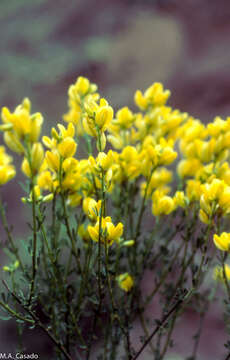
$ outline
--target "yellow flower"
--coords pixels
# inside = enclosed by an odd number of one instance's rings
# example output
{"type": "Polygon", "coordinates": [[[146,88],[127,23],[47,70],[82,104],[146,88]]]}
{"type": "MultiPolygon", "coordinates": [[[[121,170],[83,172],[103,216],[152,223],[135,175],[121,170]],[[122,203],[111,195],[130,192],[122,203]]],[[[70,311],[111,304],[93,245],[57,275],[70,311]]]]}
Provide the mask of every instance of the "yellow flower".
{"type": "Polygon", "coordinates": [[[12,179],[15,176],[16,172],[14,167],[12,166],[14,165],[0,165],[0,185],[2,185],[6,183],[12,179]]]}
{"type": "Polygon", "coordinates": [[[26,151],[25,150],[23,146],[20,142],[17,137],[14,133],[10,131],[6,131],[4,134],[4,141],[8,148],[14,152],[21,154],[22,154],[26,151]]]}
{"type": "Polygon", "coordinates": [[[12,159],[5,151],[5,147],[4,146],[0,146],[0,185],[2,185],[6,183],[12,179],[15,175],[16,173],[15,169],[13,165],[11,165],[12,159]]]}
{"type": "MultiPolygon", "coordinates": [[[[151,177],[147,192],[147,197],[150,197],[155,189],[160,188],[164,186],[172,180],[172,172],[163,167],[159,169],[157,169],[155,170],[151,177]]],[[[143,197],[145,192],[146,186],[146,182],[145,182],[141,184],[141,194],[143,197]]]]}
{"type": "Polygon", "coordinates": [[[207,127],[208,132],[210,136],[218,138],[221,133],[226,131],[227,124],[226,121],[225,121],[219,117],[216,117],[213,122],[208,124],[207,127]]]}
{"type": "Polygon", "coordinates": [[[97,203],[93,198],[91,198],[88,197],[83,200],[83,210],[85,214],[89,217],[91,221],[96,221],[99,215],[99,212],[101,208],[101,201],[100,199],[97,203]]]}
{"type": "Polygon", "coordinates": [[[77,193],[73,193],[75,194],[70,194],[68,197],[67,203],[68,205],[73,207],[77,206],[81,203],[82,197],[83,196],[77,193]]]}
{"type": "Polygon", "coordinates": [[[135,96],[134,98],[135,102],[140,109],[145,110],[147,109],[149,105],[154,106],[161,106],[165,105],[166,101],[167,101],[169,96],[170,96],[170,92],[171,91],[167,90],[164,91],[163,86],[161,83],[155,83],[147,89],[144,94],[139,90],[136,91],[135,96]]]}
{"type": "Polygon", "coordinates": [[[166,146],[161,153],[161,155],[159,161],[159,165],[168,165],[172,163],[177,157],[177,152],[174,151],[171,146],[166,146]]]}
{"type": "Polygon", "coordinates": [[[111,122],[113,118],[113,110],[111,106],[105,105],[106,106],[101,106],[97,109],[96,113],[95,122],[97,126],[102,130],[100,131],[105,131],[111,122]]]}
{"type": "Polygon", "coordinates": [[[58,172],[59,170],[60,159],[59,155],[57,151],[46,151],[46,153],[45,158],[48,166],[50,170],[55,171],[53,172],[58,172]]]}
{"type": "Polygon", "coordinates": [[[202,166],[200,160],[199,160],[195,158],[191,158],[189,159],[184,159],[180,161],[177,167],[177,171],[180,177],[185,178],[183,177],[189,176],[193,176],[196,172],[200,171],[199,170],[202,166]]]}
{"type": "Polygon", "coordinates": [[[87,228],[85,228],[84,224],[81,224],[78,229],[78,233],[84,242],[85,245],[87,245],[90,240],[91,239],[87,228]]]}
{"type": "Polygon", "coordinates": [[[86,103],[85,104],[86,113],[83,119],[83,126],[87,134],[91,136],[98,137],[98,130],[102,133],[107,130],[113,118],[113,110],[111,106],[109,106],[106,100],[102,98],[101,100],[100,98],[100,103],[98,104],[94,101],[90,100],[86,103]]]}
{"type": "Polygon", "coordinates": [[[123,150],[119,157],[118,161],[120,165],[121,176],[125,177],[131,180],[135,178],[140,175],[141,171],[141,162],[136,148],[131,146],[126,146],[123,150]]]}
{"type": "Polygon", "coordinates": [[[201,182],[197,180],[188,180],[186,184],[186,195],[190,201],[192,201],[199,200],[202,193],[201,186],[201,182]]]}
{"type": "Polygon", "coordinates": [[[226,215],[230,213],[230,186],[227,185],[223,188],[225,189],[221,192],[219,196],[218,203],[220,207],[224,213],[226,215]]]}
{"type": "Polygon", "coordinates": [[[66,137],[58,144],[57,148],[59,152],[60,155],[65,159],[69,157],[75,156],[74,155],[76,151],[77,147],[77,146],[76,142],[70,137],[66,137]]]}
{"type": "Polygon", "coordinates": [[[135,119],[133,114],[131,110],[127,107],[124,107],[119,110],[118,110],[116,114],[116,118],[114,121],[114,125],[118,125],[120,129],[126,129],[130,128],[130,127],[133,123],[135,119]]]}
{"type": "Polygon", "coordinates": [[[75,84],[75,91],[81,94],[82,95],[87,95],[85,94],[89,91],[90,85],[90,83],[88,79],[84,77],[79,76],[75,84]]]}
{"type": "Polygon", "coordinates": [[[97,87],[96,85],[91,83],[87,78],[82,77],[78,77],[76,83],[71,85],[68,92],[69,97],[68,102],[69,109],[68,113],[63,116],[63,119],[67,122],[73,123],[76,127],[76,131],[79,136],[81,136],[84,134],[84,130],[82,121],[85,114],[85,106],[90,102],[96,102],[99,98],[99,94],[96,93],[97,87]]]}
{"type": "Polygon", "coordinates": [[[174,211],[176,207],[176,205],[174,201],[170,196],[164,195],[163,196],[160,194],[158,195],[156,191],[155,194],[153,196],[153,204],[152,209],[153,215],[158,216],[165,214],[167,215],[174,211]]]}
{"type": "Polygon", "coordinates": [[[44,189],[45,190],[53,191],[54,187],[54,183],[53,182],[51,173],[47,170],[45,171],[44,171],[38,175],[37,182],[40,188],[44,189]]]}
{"type": "Polygon", "coordinates": [[[26,158],[25,157],[22,163],[22,170],[26,176],[30,177],[39,173],[41,167],[44,159],[44,151],[41,143],[34,143],[32,147],[30,163],[29,164],[29,160],[26,158]]]}
{"type": "MultiPolygon", "coordinates": [[[[101,242],[103,243],[107,243],[108,247],[112,245],[114,241],[119,241],[120,238],[123,233],[123,225],[121,222],[116,225],[118,226],[114,226],[112,222],[110,217],[102,217],[101,222],[101,242]]],[[[99,235],[100,219],[98,216],[96,224],[93,226],[88,225],[88,231],[92,240],[98,242],[99,240],[99,235]]]]}
{"type": "Polygon", "coordinates": [[[120,288],[125,291],[128,292],[131,290],[134,284],[133,278],[127,273],[124,273],[116,277],[116,279],[120,288]]]}
{"type": "MultiPolygon", "coordinates": [[[[23,141],[26,139],[31,143],[37,142],[40,135],[41,127],[43,122],[43,118],[40,113],[30,114],[31,103],[26,97],[20,105],[16,107],[15,112],[11,113],[8,108],[4,107],[2,110],[2,119],[4,124],[8,124],[13,125],[9,131],[17,140],[17,142],[23,141]]],[[[20,152],[16,147],[14,151],[11,146],[12,151],[20,152]]],[[[9,136],[6,136],[8,143],[10,139],[9,136]]],[[[5,133],[8,133],[7,128],[5,133]]]]}
{"type": "Polygon", "coordinates": [[[218,200],[224,189],[225,185],[224,181],[217,179],[213,179],[213,181],[209,184],[204,184],[202,188],[203,192],[203,193],[209,200],[210,201],[218,200]]]}
{"type": "Polygon", "coordinates": [[[209,218],[209,217],[203,209],[200,209],[199,212],[199,217],[202,222],[206,224],[209,224],[210,219],[209,218]]]}
{"type": "Polygon", "coordinates": [[[183,191],[177,191],[175,194],[173,199],[176,206],[181,206],[179,207],[185,208],[188,202],[188,200],[185,195],[183,191]]]}
{"type": "Polygon", "coordinates": [[[108,171],[111,166],[112,166],[116,159],[116,153],[114,151],[110,150],[109,151],[107,154],[103,152],[99,152],[99,153],[96,159],[96,166],[99,171],[101,167],[104,171],[108,171]]]}
{"type": "Polygon", "coordinates": [[[213,238],[215,246],[219,249],[223,251],[230,251],[230,233],[223,232],[219,237],[217,234],[214,234],[214,238],[213,238]]]}

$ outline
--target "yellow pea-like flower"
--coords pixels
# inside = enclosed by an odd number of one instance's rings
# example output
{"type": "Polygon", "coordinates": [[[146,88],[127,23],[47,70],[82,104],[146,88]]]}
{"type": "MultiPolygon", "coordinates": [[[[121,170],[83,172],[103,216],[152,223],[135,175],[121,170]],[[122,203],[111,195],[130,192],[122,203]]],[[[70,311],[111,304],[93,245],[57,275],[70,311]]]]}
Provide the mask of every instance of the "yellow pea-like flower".
{"type": "Polygon", "coordinates": [[[94,120],[93,119],[88,117],[89,116],[84,116],[83,121],[82,120],[83,127],[86,133],[91,136],[96,137],[97,137],[97,133],[96,128],[94,122],[94,120]]]}
{"type": "Polygon", "coordinates": [[[13,165],[0,165],[0,185],[4,185],[5,184],[13,178],[16,174],[16,173],[15,169],[13,165]]]}
{"type": "Polygon", "coordinates": [[[43,188],[41,189],[52,191],[54,187],[53,188],[54,183],[53,185],[52,175],[51,175],[50,171],[47,170],[38,175],[37,182],[40,188],[43,188]]]}
{"type": "Polygon", "coordinates": [[[41,132],[41,128],[43,123],[43,118],[41,114],[40,113],[36,113],[31,116],[30,133],[30,139],[32,143],[35,142],[37,142],[39,138],[41,132]]]}
{"type": "Polygon", "coordinates": [[[98,202],[92,198],[88,198],[90,197],[83,199],[83,210],[88,217],[89,217],[91,221],[96,221],[99,215],[99,212],[101,208],[101,200],[98,201],[98,202]]]}
{"type": "Polygon", "coordinates": [[[220,207],[226,215],[230,213],[230,186],[226,185],[223,191],[223,192],[220,193],[218,203],[220,207]]]}
{"type": "MultiPolygon", "coordinates": [[[[26,97],[20,105],[16,107],[15,112],[11,113],[8,108],[4,107],[2,110],[2,121],[6,124],[10,124],[11,126],[10,133],[11,132],[20,144],[21,141],[23,143],[25,140],[31,143],[37,142],[40,135],[41,128],[43,121],[43,116],[39,113],[30,114],[31,103],[26,97]]],[[[14,151],[23,153],[23,151],[19,151],[16,146],[12,149],[12,143],[10,149],[14,151]]],[[[2,128],[3,131],[10,132],[7,129],[2,128]]],[[[6,141],[10,141],[10,137],[8,136],[6,141]]]]}
{"type": "Polygon", "coordinates": [[[23,146],[14,133],[10,131],[8,131],[4,133],[4,141],[8,148],[14,152],[21,154],[24,154],[25,151],[23,146]]]}
{"type": "Polygon", "coordinates": [[[188,202],[188,200],[185,195],[183,191],[177,191],[174,196],[173,199],[176,206],[181,206],[179,207],[185,208],[187,206],[188,202]]]}
{"type": "Polygon", "coordinates": [[[230,251],[230,233],[223,232],[219,237],[217,234],[214,234],[214,238],[213,238],[215,246],[219,249],[223,251],[230,251]]]}
{"type": "Polygon", "coordinates": [[[111,106],[100,106],[97,111],[96,113],[95,120],[96,125],[103,131],[104,131],[107,129],[113,118],[113,110],[111,106]]]}
{"type": "Polygon", "coordinates": [[[209,224],[209,220],[210,221],[208,216],[204,210],[202,209],[200,209],[199,212],[199,217],[202,222],[206,224],[209,224]]]}
{"type": "MultiPolygon", "coordinates": [[[[112,222],[110,217],[102,217],[101,222],[101,243],[105,243],[109,246],[111,246],[112,245],[114,241],[119,241],[120,238],[123,233],[123,225],[120,221],[115,227],[112,222]]],[[[88,225],[88,231],[92,240],[96,242],[100,241],[99,240],[99,230],[100,218],[98,217],[96,224],[93,226],[88,225]]]]}
{"type": "Polygon", "coordinates": [[[46,151],[46,153],[45,158],[48,166],[52,171],[57,172],[59,171],[60,158],[58,153],[56,152],[58,151],[46,151]]]}
{"type": "Polygon", "coordinates": [[[172,163],[177,157],[177,152],[176,152],[170,147],[168,146],[164,148],[162,153],[161,154],[159,161],[159,165],[168,165],[172,163]]]}
{"type": "Polygon", "coordinates": [[[203,189],[203,192],[207,198],[211,201],[217,200],[223,191],[225,186],[225,183],[221,180],[217,179],[213,179],[213,181],[209,184],[205,184],[202,189],[203,189]]]}
{"type": "Polygon", "coordinates": [[[96,164],[105,171],[109,171],[108,170],[114,163],[116,159],[117,153],[111,150],[109,150],[109,152],[107,154],[103,152],[100,152],[97,157],[96,160],[96,164]]]}
{"type": "Polygon", "coordinates": [[[134,284],[134,282],[132,276],[128,273],[124,273],[116,277],[116,279],[120,288],[125,291],[128,292],[131,290],[134,284]]]}
{"type": "Polygon", "coordinates": [[[23,162],[22,163],[22,170],[25,174],[26,176],[30,177],[39,173],[40,169],[44,159],[44,151],[41,143],[34,143],[32,147],[30,163],[28,158],[24,158],[23,162]]]}
{"type": "Polygon", "coordinates": [[[212,213],[212,208],[210,200],[207,196],[204,195],[206,194],[202,194],[200,198],[200,205],[201,209],[203,209],[204,210],[206,214],[211,215],[212,213]]]}
{"type": "Polygon", "coordinates": [[[179,176],[182,178],[186,177],[187,176],[193,176],[201,167],[202,166],[200,160],[195,158],[191,158],[193,159],[184,159],[180,161],[177,167],[177,171],[179,176]]]}
{"type": "Polygon", "coordinates": [[[202,187],[201,182],[197,180],[191,180],[193,179],[189,180],[188,180],[186,184],[186,195],[190,201],[194,201],[199,200],[202,193],[202,187]]]}
{"type": "Polygon", "coordinates": [[[85,95],[89,90],[90,86],[90,82],[87,78],[79,76],[77,80],[75,85],[76,91],[80,93],[81,95],[85,95]]]}
{"type": "Polygon", "coordinates": [[[165,214],[167,215],[174,211],[176,207],[176,205],[174,201],[170,196],[165,195],[158,198],[153,199],[153,204],[152,209],[153,215],[158,216],[165,214]]]}
{"type": "Polygon", "coordinates": [[[78,206],[81,202],[82,198],[82,195],[76,192],[77,193],[71,194],[68,196],[67,204],[70,206],[74,207],[78,206]]]}
{"type": "Polygon", "coordinates": [[[0,146],[0,185],[2,185],[6,183],[12,179],[15,175],[16,173],[15,169],[13,165],[11,165],[12,159],[5,151],[5,147],[4,146],[0,146]]]}
{"type": "Polygon", "coordinates": [[[114,120],[114,124],[116,125],[120,125],[118,126],[123,129],[128,129],[133,124],[134,120],[135,119],[133,114],[131,110],[127,107],[124,107],[117,111],[116,115],[116,119],[114,120]]]}
{"type": "Polygon", "coordinates": [[[59,143],[57,147],[60,154],[64,159],[74,156],[75,153],[77,149],[77,145],[75,141],[70,137],[66,137],[59,143]]]}
{"type": "Polygon", "coordinates": [[[208,132],[210,136],[218,138],[220,134],[226,130],[227,125],[226,121],[225,121],[219,117],[216,117],[213,122],[208,124],[207,127],[208,132]]]}
{"type": "Polygon", "coordinates": [[[168,90],[164,90],[163,85],[160,83],[155,83],[149,87],[144,93],[144,94],[139,90],[136,91],[134,99],[136,104],[141,110],[145,110],[147,109],[149,105],[156,107],[157,106],[161,106],[165,105],[165,104],[168,99],[170,95],[170,91],[168,90]]]}
{"type": "Polygon", "coordinates": [[[140,90],[135,91],[134,100],[137,106],[142,110],[146,110],[148,106],[148,100],[145,98],[140,90]]]}
{"type": "Polygon", "coordinates": [[[37,172],[39,172],[39,170],[43,162],[44,158],[44,151],[41,143],[34,143],[32,147],[31,158],[31,165],[33,170],[37,172]]]}

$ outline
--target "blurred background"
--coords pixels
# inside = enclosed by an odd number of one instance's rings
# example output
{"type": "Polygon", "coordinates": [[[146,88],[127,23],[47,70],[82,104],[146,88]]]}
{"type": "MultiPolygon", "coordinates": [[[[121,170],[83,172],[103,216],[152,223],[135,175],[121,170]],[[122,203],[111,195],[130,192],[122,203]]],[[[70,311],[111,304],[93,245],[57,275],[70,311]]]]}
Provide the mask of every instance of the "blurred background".
{"type": "MultiPolygon", "coordinates": [[[[185,111],[205,122],[211,121],[217,114],[223,117],[230,115],[230,2],[223,0],[67,0],[0,0],[0,46],[1,50],[0,61],[0,105],[9,107],[12,111],[27,95],[32,102],[33,112],[40,111],[45,119],[44,127],[47,131],[56,123],[61,121],[63,115],[67,110],[67,91],[70,84],[74,82],[79,75],[87,76],[93,82],[98,84],[100,93],[111,103],[115,110],[122,106],[127,105],[134,109],[132,96],[137,88],[143,90],[155,81],[160,81],[173,92],[169,102],[172,107],[185,111]]],[[[205,331],[201,339],[199,360],[220,360],[224,350],[224,324],[215,307],[205,326],[205,331]],[[215,342],[210,342],[211,337],[215,338],[215,342]]],[[[14,180],[4,188],[4,195],[10,209],[9,217],[14,226],[14,232],[23,238],[25,231],[25,223],[20,200],[20,185],[14,180]]],[[[184,340],[175,350],[183,356],[189,356],[189,341],[185,341],[196,319],[194,314],[187,314],[186,324],[178,330],[184,340]]],[[[0,327],[0,351],[5,350],[13,351],[12,347],[15,342],[14,329],[6,322],[4,328],[0,327]],[[4,343],[8,336],[8,344],[4,343]]],[[[41,351],[45,354],[48,344],[44,338],[43,345],[30,333],[31,352],[41,351]]],[[[1,231],[1,238],[5,237],[1,231]]],[[[148,358],[146,353],[143,359],[148,358]]]]}

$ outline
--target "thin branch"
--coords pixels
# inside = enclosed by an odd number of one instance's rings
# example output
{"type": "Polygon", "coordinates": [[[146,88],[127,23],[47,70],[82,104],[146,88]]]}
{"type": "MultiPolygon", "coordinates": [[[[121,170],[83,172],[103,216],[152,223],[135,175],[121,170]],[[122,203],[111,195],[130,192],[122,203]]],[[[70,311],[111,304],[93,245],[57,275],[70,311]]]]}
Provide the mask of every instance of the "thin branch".
{"type": "Polygon", "coordinates": [[[136,360],[142,352],[152,339],[158,332],[169,318],[175,311],[179,309],[179,308],[192,294],[194,290],[192,289],[182,298],[178,299],[178,300],[168,313],[166,313],[166,314],[156,327],[152,333],[149,337],[144,343],[133,358],[130,360],[136,360]]]}
{"type": "Polygon", "coordinates": [[[39,327],[45,332],[52,341],[59,349],[63,354],[67,360],[73,360],[71,356],[66,350],[61,342],[58,341],[47,327],[43,324],[41,322],[38,317],[34,314],[34,312],[24,305],[19,297],[14,293],[10,290],[6,282],[3,279],[3,283],[9,292],[15,299],[20,305],[34,320],[35,326],[37,325],[39,327]]]}

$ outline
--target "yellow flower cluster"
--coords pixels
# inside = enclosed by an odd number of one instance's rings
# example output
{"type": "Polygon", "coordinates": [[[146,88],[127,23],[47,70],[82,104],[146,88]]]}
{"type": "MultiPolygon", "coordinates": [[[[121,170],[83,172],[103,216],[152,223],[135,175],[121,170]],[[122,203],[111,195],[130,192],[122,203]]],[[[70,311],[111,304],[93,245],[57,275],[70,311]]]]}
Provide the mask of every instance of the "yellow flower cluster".
{"type": "Polygon", "coordinates": [[[43,118],[41,114],[39,113],[30,114],[31,105],[30,101],[26,97],[20,105],[16,107],[15,111],[12,114],[7,107],[3,107],[2,112],[2,119],[3,123],[0,128],[0,129],[4,131],[4,140],[8,147],[13,151],[21,154],[25,154],[25,143],[33,144],[37,142],[40,135],[43,118]]]}
{"type": "MultiPolygon", "coordinates": [[[[171,108],[166,103],[171,93],[159,83],[155,83],[143,92],[137,90],[133,99],[138,108],[136,113],[125,107],[115,112],[106,100],[97,93],[97,86],[84,77],[79,77],[69,89],[69,112],[63,116],[68,126],[57,125],[58,129],[52,128],[50,137],[43,135],[42,142],[47,149],[45,152],[39,139],[43,118],[40,113],[30,114],[31,103],[27,98],[12,113],[5,106],[2,110],[2,124],[0,128],[4,133],[4,141],[11,150],[23,155],[22,172],[31,179],[35,192],[40,194],[44,191],[48,191],[48,198],[56,193],[65,193],[68,206],[81,206],[90,223],[87,228],[81,227],[82,239],[90,238],[94,241],[98,241],[99,236],[110,245],[122,235],[123,228],[121,223],[115,226],[105,212],[101,197],[101,193],[111,193],[119,186],[128,183],[140,186],[140,193],[144,200],[152,199],[152,212],[154,216],[168,215],[179,207],[185,208],[196,202],[199,206],[199,214],[201,222],[208,224],[214,221],[215,217],[228,216],[230,212],[230,169],[228,161],[230,145],[230,118],[224,120],[217,116],[212,123],[205,125],[187,114],[171,108]],[[93,148],[86,159],[76,159],[77,137],[83,135],[88,142],[95,137],[98,154],[93,156],[93,148]],[[178,158],[177,170],[180,180],[180,190],[172,194],[170,184],[173,180],[173,163],[178,158]],[[106,152],[108,141],[113,148],[106,152]]],[[[1,146],[0,151],[0,185],[4,184],[16,174],[10,158],[1,146]]]]}
{"type": "Polygon", "coordinates": [[[68,122],[72,123],[76,125],[78,135],[83,135],[85,131],[85,133],[96,138],[97,138],[97,146],[99,150],[104,150],[106,143],[106,138],[104,133],[109,126],[113,118],[113,109],[104,98],[100,98],[99,94],[96,93],[97,87],[95,84],[91,84],[88,79],[83,77],[79,77],[74,85],[71,85],[69,91],[69,112],[64,116],[64,120],[68,122]]]}
{"type": "Polygon", "coordinates": [[[88,227],[88,231],[90,236],[93,241],[98,242],[100,238],[100,241],[104,244],[108,244],[106,245],[110,246],[116,241],[118,242],[123,232],[123,225],[120,221],[116,226],[112,223],[111,217],[108,216],[104,218],[97,217],[97,220],[94,226],[89,225],[88,227]]]}

